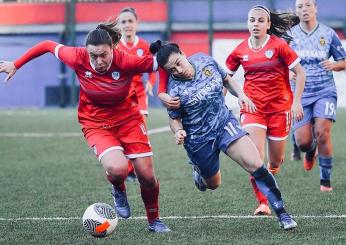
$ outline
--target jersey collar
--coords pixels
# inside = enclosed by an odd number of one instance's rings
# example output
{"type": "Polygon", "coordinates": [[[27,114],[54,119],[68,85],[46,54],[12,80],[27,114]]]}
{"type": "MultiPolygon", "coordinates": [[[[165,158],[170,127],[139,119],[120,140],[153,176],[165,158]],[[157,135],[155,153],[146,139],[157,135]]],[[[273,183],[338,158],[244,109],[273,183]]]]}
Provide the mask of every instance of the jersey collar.
{"type": "Polygon", "coordinates": [[[318,21],[316,25],[311,32],[307,32],[302,28],[300,24],[299,25],[300,30],[307,35],[311,36],[319,27],[319,24],[318,21]]]}
{"type": "Polygon", "coordinates": [[[261,45],[262,46],[258,48],[254,48],[252,45],[251,41],[251,37],[248,38],[248,45],[251,50],[256,50],[256,51],[260,50],[267,44],[270,39],[270,35],[268,34],[266,34],[266,38],[265,42],[261,45]]]}
{"type": "Polygon", "coordinates": [[[132,47],[130,47],[128,46],[126,41],[124,37],[122,36],[120,40],[125,47],[129,49],[132,49],[137,46],[137,45],[139,41],[139,37],[136,35],[134,39],[134,42],[132,47]]]}

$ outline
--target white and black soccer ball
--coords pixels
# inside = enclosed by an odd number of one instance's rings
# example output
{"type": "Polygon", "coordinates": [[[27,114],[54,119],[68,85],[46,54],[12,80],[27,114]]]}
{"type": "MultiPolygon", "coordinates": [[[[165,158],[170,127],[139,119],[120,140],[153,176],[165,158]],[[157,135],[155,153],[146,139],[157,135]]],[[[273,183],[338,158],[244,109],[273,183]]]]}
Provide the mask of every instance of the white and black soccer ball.
{"type": "Polygon", "coordinates": [[[115,229],[118,223],[118,218],[116,212],[110,205],[103,203],[94,203],[88,207],[85,211],[82,219],[83,221],[83,226],[86,231],[93,236],[98,237],[104,237],[110,235],[115,229]]]}

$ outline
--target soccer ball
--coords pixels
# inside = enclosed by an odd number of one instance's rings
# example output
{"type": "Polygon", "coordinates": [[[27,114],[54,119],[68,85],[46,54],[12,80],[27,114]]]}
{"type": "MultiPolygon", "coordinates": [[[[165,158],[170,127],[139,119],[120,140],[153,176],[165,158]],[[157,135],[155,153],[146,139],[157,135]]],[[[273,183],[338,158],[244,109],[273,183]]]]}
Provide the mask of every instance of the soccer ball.
{"type": "Polygon", "coordinates": [[[116,213],[114,209],[110,205],[103,203],[94,203],[88,207],[85,211],[82,219],[83,221],[83,226],[86,231],[93,236],[98,237],[104,237],[110,235],[114,231],[116,227],[118,222],[118,218],[116,213]]]}

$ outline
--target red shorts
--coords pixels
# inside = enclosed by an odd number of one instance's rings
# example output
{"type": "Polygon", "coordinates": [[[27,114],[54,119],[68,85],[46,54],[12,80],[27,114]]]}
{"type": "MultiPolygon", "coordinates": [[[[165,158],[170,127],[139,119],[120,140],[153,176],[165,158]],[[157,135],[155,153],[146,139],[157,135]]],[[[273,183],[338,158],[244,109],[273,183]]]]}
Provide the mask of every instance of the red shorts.
{"type": "Polygon", "coordinates": [[[148,98],[146,93],[145,90],[144,86],[142,84],[140,85],[136,84],[135,87],[136,94],[138,102],[138,106],[142,115],[148,115],[148,98]]]}
{"type": "Polygon", "coordinates": [[[286,139],[289,134],[291,127],[291,120],[292,122],[291,114],[291,110],[287,111],[279,112],[267,114],[259,112],[252,113],[242,112],[240,117],[241,125],[244,129],[248,127],[257,127],[262,128],[266,130],[268,139],[280,141],[286,139]]]}
{"type": "Polygon", "coordinates": [[[89,146],[100,161],[103,156],[110,151],[115,150],[122,150],[127,158],[134,159],[140,157],[145,157],[153,155],[149,139],[147,135],[146,127],[141,117],[140,121],[139,119],[132,120],[123,124],[115,126],[105,126],[101,128],[83,128],[82,130],[89,146]]]}

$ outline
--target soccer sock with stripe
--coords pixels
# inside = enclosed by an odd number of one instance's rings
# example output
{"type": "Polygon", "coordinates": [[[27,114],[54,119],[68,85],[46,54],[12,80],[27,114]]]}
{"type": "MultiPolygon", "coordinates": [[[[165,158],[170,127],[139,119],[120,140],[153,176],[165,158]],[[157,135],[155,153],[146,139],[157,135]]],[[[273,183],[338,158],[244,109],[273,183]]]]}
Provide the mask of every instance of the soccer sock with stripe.
{"type": "Polygon", "coordinates": [[[147,218],[149,223],[151,223],[156,219],[159,217],[159,208],[158,199],[160,186],[158,180],[156,180],[156,184],[154,188],[152,189],[147,189],[142,186],[143,185],[140,186],[141,192],[141,196],[145,206],[147,218]]]}
{"type": "Polygon", "coordinates": [[[318,161],[319,159],[320,173],[320,184],[324,186],[330,187],[330,181],[332,169],[333,161],[333,157],[324,157],[320,155],[319,154],[318,161]]]}
{"type": "Polygon", "coordinates": [[[277,184],[273,175],[263,166],[259,168],[254,172],[252,174],[260,191],[266,196],[271,206],[275,212],[278,217],[283,213],[285,213],[284,204],[282,199],[280,190],[278,188],[277,184]]]}

